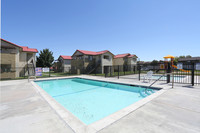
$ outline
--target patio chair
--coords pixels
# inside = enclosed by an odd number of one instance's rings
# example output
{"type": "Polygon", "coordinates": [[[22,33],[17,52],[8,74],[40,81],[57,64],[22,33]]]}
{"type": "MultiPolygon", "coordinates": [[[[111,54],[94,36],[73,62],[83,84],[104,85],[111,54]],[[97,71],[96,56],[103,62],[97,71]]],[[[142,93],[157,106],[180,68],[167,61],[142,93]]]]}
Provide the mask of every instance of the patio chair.
{"type": "Polygon", "coordinates": [[[152,79],[153,71],[148,71],[146,75],[144,75],[143,80],[144,83],[146,79],[147,80],[150,82],[152,79]]]}

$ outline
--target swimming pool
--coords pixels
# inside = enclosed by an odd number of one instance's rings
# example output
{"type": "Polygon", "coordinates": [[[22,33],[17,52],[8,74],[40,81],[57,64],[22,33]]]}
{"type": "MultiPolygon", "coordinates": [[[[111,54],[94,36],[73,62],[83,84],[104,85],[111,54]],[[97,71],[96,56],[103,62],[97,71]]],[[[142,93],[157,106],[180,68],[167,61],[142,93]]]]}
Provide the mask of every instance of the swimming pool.
{"type": "Polygon", "coordinates": [[[68,110],[75,116],[87,125],[88,125],[120,110],[146,97],[158,91],[157,89],[146,89],[145,87],[133,86],[104,82],[92,80],[77,78],[73,78],[69,79],[50,80],[42,81],[36,81],[35,83],[38,85],[44,90],[59,103],[68,110]]]}

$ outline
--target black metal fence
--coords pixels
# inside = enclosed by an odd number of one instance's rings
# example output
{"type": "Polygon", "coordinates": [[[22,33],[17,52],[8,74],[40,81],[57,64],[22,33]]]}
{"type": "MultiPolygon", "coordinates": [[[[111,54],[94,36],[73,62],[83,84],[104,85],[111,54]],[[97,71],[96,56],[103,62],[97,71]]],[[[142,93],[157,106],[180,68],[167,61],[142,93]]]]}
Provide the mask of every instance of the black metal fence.
{"type": "Polygon", "coordinates": [[[139,75],[139,70],[137,65],[116,65],[114,66],[104,66],[104,71],[105,69],[104,74],[105,72],[105,77],[118,77],[118,78],[123,76],[125,79],[126,75],[135,75],[135,76],[131,77],[133,78],[137,78],[135,79],[139,78],[136,76],[138,73],[139,75]]]}
{"type": "Polygon", "coordinates": [[[27,78],[28,76],[35,75],[35,68],[33,67],[14,67],[16,68],[8,67],[2,67],[1,65],[0,73],[1,71],[0,75],[0,79],[2,80],[7,79],[18,79],[27,78]]]}
{"type": "Polygon", "coordinates": [[[16,68],[5,66],[1,67],[0,72],[0,80],[18,79],[25,79],[29,77],[30,76],[35,76],[38,78],[55,77],[67,76],[78,75],[84,74],[89,75],[104,76],[104,73],[99,71],[100,70],[102,70],[98,67],[93,68],[87,67],[65,67],[57,69],[58,68],[48,67],[27,67],[29,66],[21,67],[14,67],[16,68]],[[36,72],[39,70],[39,68],[41,73],[36,72]]]}
{"type": "Polygon", "coordinates": [[[1,80],[16,79],[25,79],[29,77],[30,76],[36,76],[37,78],[54,77],[67,76],[74,75],[76,74],[71,72],[71,67],[69,67],[67,71],[63,72],[65,71],[58,71],[52,68],[48,67],[43,68],[41,67],[42,68],[38,67],[41,69],[41,72],[38,76],[38,73],[36,72],[38,68],[32,67],[14,67],[16,68],[8,67],[1,67],[1,71],[0,78],[1,80]],[[46,71],[43,71],[44,70],[46,71]]]}
{"type": "Polygon", "coordinates": [[[126,79],[130,79],[143,80],[148,71],[153,71],[153,73],[152,80],[156,80],[159,78],[160,81],[165,81],[168,83],[173,81],[175,83],[190,84],[194,85],[196,84],[200,84],[200,70],[197,70],[194,63],[192,63],[184,64],[184,69],[180,70],[174,67],[171,67],[171,64],[167,63],[169,64],[164,64],[163,68],[162,69],[160,64],[156,65],[144,65],[140,64],[134,65],[122,65],[108,66],[104,66],[103,68],[100,66],[94,68],[84,67],[78,67],[80,68],[72,67],[66,67],[61,69],[51,68],[53,67],[45,68],[41,68],[42,70],[41,75],[37,75],[37,73],[35,73],[37,68],[31,67],[19,67],[15,68],[7,67],[1,67],[1,80],[8,79],[24,79],[29,77],[27,76],[35,76],[35,74],[38,78],[53,77],[67,76],[84,74],[88,75],[97,76],[109,77],[126,79]],[[167,77],[167,74],[171,74],[169,75],[167,77]],[[162,76],[161,78],[159,77],[162,76]]]}
{"type": "Polygon", "coordinates": [[[183,69],[177,69],[176,66],[172,66],[169,62],[168,64],[162,64],[162,66],[161,68],[161,64],[155,65],[145,65],[139,64],[136,66],[129,66],[125,65],[121,66],[110,66],[108,67],[113,69],[113,70],[105,72],[105,77],[115,77],[125,79],[134,79],[143,80],[146,75],[148,71],[153,71],[152,80],[156,80],[165,81],[168,83],[172,82],[176,83],[198,85],[196,84],[200,84],[200,70],[197,70],[195,66],[195,63],[191,63],[185,64],[184,65],[183,69]]]}

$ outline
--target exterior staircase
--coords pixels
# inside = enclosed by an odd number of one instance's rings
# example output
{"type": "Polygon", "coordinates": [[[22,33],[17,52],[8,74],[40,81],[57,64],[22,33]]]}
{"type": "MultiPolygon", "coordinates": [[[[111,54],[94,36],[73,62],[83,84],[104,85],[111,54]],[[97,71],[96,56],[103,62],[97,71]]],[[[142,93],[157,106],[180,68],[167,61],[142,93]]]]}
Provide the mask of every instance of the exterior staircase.
{"type": "Polygon", "coordinates": [[[96,62],[95,62],[89,66],[88,67],[86,70],[86,73],[89,74],[94,73],[99,66],[100,68],[101,63],[102,62],[98,61],[97,65],[96,62]]]}

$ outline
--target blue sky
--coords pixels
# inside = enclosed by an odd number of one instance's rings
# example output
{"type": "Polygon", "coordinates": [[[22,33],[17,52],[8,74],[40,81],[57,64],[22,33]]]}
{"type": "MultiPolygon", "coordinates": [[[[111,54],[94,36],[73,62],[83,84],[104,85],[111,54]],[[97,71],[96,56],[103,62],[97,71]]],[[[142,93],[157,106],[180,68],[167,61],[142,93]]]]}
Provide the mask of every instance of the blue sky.
{"type": "Polygon", "coordinates": [[[170,54],[175,56],[182,55],[200,56],[200,0],[2,0],[2,14],[1,37],[19,45],[23,45],[40,50],[47,48],[53,51],[55,59],[60,55],[72,55],[76,49],[95,51],[110,50],[113,54],[130,53],[135,54],[142,60],[149,61],[154,59],[161,60],[163,56],[170,54]]]}

